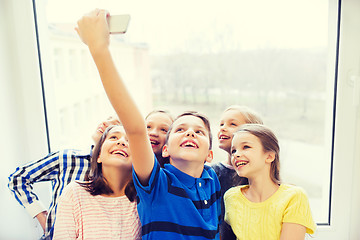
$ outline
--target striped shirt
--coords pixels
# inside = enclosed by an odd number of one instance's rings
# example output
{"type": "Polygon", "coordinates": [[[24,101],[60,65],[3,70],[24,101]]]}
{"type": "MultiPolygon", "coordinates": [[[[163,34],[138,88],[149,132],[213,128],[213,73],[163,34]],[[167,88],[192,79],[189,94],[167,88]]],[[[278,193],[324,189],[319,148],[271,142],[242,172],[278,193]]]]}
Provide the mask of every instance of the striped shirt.
{"type": "Polygon", "coordinates": [[[84,180],[85,175],[89,174],[90,168],[90,152],[84,153],[78,150],[65,149],[61,151],[51,153],[44,158],[37,161],[31,162],[23,166],[17,168],[14,173],[9,176],[9,181],[8,186],[18,202],[25,208],[32,217],[34,217],[43,211],[48,211],[48,215],[46,223],[46,227],[43,238],[46,239],[52,239],[53,227],[58,199],[63,190],[66,185],[75,180],[84,180]],[[52,187],[52,201],[48,210],[42,204],[37,196],[33,191],[33,184],[39,182],[44,182],[47,181],[51,181],[52,187]]]}
{"type": "Polygon", "coordinates": [[[68,240],[75,239],[84,239],[91,240],[106,239],[110,240],[115,239],[126,239],[130,240],[137,239],[141,239],[141,226],[136,207],[136,201],[130,202],[126,195],[118,197],[105,197],[100,195],[92,196],[86,189],[76,182],[71,182],[65,189],[59,200],[54,231],[54,240],[59,239],[64,239],[68,240]]]}
{"type": "Polygon", "coordinates": [[[200,178],[194,178],[181,171],[169,164],[165,164],[165,169],[161,168],[157,160],[155,160],[155,164],[153,169],[147,186],[143,186],[137,178],[136,174],[133,170],[133,176],[135,185],[139,199],[138,210],[142,226],[143,240],[150,239],[204,240],[215,239],[219,239],[219,232],[218,228],[221,210],[220,184],[214,170],[208,166],[204,166],[203,172],[200,178]]]}

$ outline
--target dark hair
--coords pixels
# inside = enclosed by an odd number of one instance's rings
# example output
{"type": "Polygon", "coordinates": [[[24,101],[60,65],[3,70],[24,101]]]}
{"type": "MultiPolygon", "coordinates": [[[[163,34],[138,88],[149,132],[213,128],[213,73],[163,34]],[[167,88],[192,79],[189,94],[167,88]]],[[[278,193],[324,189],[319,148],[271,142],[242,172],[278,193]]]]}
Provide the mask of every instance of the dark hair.
{"type": "MultiPolygon", "coordinates": [[[[89,181],[85,183],[80,183],[90,194],[94,196],[104,194],[109,194],[113,192],[108,183],[102,172],[102,163],[98,163],[97,160],[100,154],[102,146],[110,130],[119,125],[112,125],[107,127],[103,134],[99,140],[96,144],[93,150],[91,158],[91,164],[89,176],[85,179],[89,181]]],[[[136,192],[134,184],[132,178],[125,188],[125,194],[130,201],[134,201],[136,197],[136,192]]]]}
{"type": "MultiPolygon", "coordinates": [[[[210,126],[210,122],[207,117],[203,114],[195,111],[187,111],[179,115],[174,119],[173,123],[180,118],[186,116],[192,116],[200,118],[203,122],[205,126],[208,131],[209,135],[209,149],[213,148],[212,147],[212,135],[210,126]]],[[[173,127],[173,125],[172,123],[167,133],[166,138],[166,143],[168,143],[170,133],[173,127]]]]}
{"type": "Polygon", "coordinates": [[[257,137],[260,141],[265,152],[270,151],[275,153],[275,158],[273,162],[272,160],[270,171],[270,176],[273,182],[277,184],[281,183],[280,182],[280,159],[279,155],[280,153],[280,149],[277,138],[271,129],[261,124],[245,124],[241,126],[241,128],[233,135],[235,135],[240,132],[247,132],[257,137]]]}

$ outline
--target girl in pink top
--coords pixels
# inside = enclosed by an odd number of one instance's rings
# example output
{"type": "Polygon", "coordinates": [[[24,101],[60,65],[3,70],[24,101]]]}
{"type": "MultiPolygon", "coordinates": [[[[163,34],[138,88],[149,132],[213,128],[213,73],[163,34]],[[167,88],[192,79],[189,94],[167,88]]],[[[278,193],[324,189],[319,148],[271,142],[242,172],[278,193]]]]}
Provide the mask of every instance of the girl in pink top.
{"type": "Polygon", "coordinates": [[[136,194],[132,179],[132,164],[127,136],[123,127],[114,125],[107,128],[99,141],[95,146],[91,160],[91,170],[88,182],[72,182],[65,188],[60,198],[57,208],[57,213],[55,222],[54,239],[141,239],[141,227],[136,207],[136,194]]]}

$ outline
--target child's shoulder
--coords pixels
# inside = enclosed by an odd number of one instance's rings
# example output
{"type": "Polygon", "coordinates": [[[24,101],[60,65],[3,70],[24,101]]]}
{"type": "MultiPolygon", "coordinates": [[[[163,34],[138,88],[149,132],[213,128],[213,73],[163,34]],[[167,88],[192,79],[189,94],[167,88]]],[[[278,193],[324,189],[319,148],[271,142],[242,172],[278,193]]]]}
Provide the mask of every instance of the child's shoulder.
{"type": "Polygon", "coordinates": [[[71,182],[64,188],[64,193],[65,191],[69,192],[76,193],[74,194],[79,193],[85,191],[86,191],[84,187],[85,183],[86,184],[90,182],[86,181],[75,180],[71,182]]]}
{"type": "Polygon", "coordinates": [[[215,170],[212,166],[206,165],[204,165],[204,171],[208,173],[211,177],[216,177],[217,180],[217,175],[215,170]]]}
{"type": "Polygon", "coordinates": [[[224,199],[227,198],[229,198],[240,195],[241,193],[241,189],[244,188],[248,187],[248,185],[242,185],[238,186],[232,187],[227,190],[224,195],[224,199]]]}
{"type": "Polygon", "coordinates": [[[282,184],[280,185],[283,193],[290,197],[306,197],[307,199],[307,195],[306,192],[302,187],[290,184],[282,184]]]}
{"type": "Polygon", "coordinates": [[[215,170],[215,172],[223,171],[222,170],[226,167],[220,162],[216,162],[218,163],[214,163],[208,166],[212,167],[211,168],[215,170]]]}

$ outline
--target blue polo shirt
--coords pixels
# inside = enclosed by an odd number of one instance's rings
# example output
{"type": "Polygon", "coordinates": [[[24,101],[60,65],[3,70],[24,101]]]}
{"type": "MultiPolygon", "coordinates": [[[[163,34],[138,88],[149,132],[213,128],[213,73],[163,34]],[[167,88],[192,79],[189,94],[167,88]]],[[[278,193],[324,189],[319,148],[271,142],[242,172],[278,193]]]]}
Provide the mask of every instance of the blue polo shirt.
{"type": "Polygon", "coordinates": [[[219,239],[219,232],[218,228],[221,210],[221,203],[220,184],[214,170],[208,166],[204,165],[204,170],[200,178],[195,178],[186,174],[169,164],[165,164],[165,169],[161,168],[155,157],[155,163],[147,186],[142,186],[136,175],[135,171],[133,171],[133,177],[139,200],[137,208],[142,225],[142,240],[151,239],[175,239],[179,240],[184,239],[200,240],[219,239]]]}

